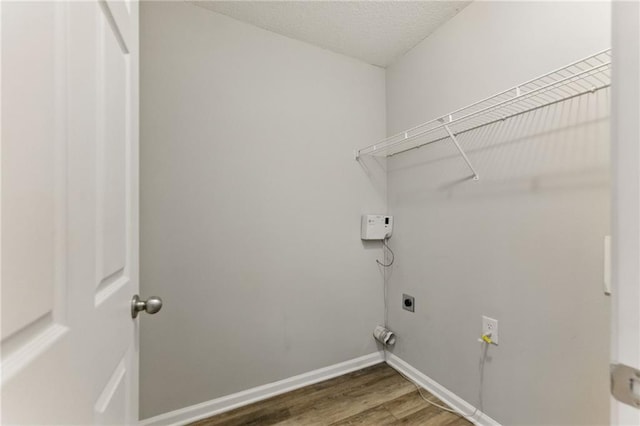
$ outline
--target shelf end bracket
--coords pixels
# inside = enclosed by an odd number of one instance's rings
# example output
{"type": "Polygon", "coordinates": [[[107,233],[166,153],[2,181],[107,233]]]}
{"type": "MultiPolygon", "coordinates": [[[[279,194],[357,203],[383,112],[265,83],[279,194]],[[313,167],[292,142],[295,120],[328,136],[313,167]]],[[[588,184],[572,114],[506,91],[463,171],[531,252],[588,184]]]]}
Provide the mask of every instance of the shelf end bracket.
{"type": "Polygon", "coordinates": [[[462,149],[455,135],[447,124],[443,124],[443,126],[449,136],[462,157],[473,174],[473,180],[479,180],[479,176],[475,169],[468,158],[466,154],[462,149]]]}

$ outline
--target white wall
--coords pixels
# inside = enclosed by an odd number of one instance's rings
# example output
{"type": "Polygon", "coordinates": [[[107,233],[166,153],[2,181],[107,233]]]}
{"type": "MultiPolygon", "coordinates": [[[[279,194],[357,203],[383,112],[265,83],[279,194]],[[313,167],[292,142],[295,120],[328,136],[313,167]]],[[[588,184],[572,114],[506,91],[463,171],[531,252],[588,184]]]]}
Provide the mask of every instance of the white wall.
{"type": "Polygon", "coordinates": [[[143,296],[158,295],[166,302],[160,314],[141,318],[141,418],[149,417],[374,352],[372,328],[382,320],[382,281],[374,260],[382,253],[378,245],[363,246],[359,239],[359,214],[385,211],[385,180],[378,166],[366,171],[352,159],[352,150],[385,137],[385,91],[384,70],[247,25],[186,3],[144,2],[141,8],[141,289],[143,296]]]}
{"type": "MultiPolygon", "coordinates": [[[[470,174],[450,143],[442,142],[395,156],[388,163],[388,201],[395,228],[390,244],[397,254],[390,280],[390,326],[399,335],[394,353],[505,425],[608,424],[609,298],[602,294],[603,236],[609,233],[609,91],[603,90],[461,136],[461,143],[481,175],[481,181],[459,180],[470,174]],[[490,348],[484,371],[482,401],[479,396],[481,348],[478,342],[482,313],[500,320],[500,346],[490,348]],[[401,293],[416,296],[416,313],[400,310],[401,293]]],[[[581,2],[568,3],[474,2],[387,70],[387,125],[389,135],[610,46],[610,4],[581,2]]]]}

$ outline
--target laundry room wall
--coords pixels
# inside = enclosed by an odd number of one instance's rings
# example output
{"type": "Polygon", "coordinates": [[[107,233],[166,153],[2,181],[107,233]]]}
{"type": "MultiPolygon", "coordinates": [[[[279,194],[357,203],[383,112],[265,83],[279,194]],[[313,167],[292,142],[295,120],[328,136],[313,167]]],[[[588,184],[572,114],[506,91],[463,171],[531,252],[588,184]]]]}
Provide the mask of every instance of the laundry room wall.
{"type": "Polygon", "coordinates": [[[383,162],[356,163],[352,150],[385,137],[385,70],[232,19],[185,2],[141,2],[141,295],[163,297],[164,307],[158,315],[141,318],[141,418],[146,418],[376,352],[371,332],[382,319],[382,277],[374,261],[382,253],[379,245],[360,242],[360,214],[386,211],[386,180],[383,162]]]}
{"type": "MultiPolygon", "coordinates": [[[[390,243],[397,257],[389,279],[389,321],[398,338],[392,353],[504,425],[543,424],[609,424],[608,366],[609,362],[610,299],[603,292],[604,237],[610,233],[609,89],[603,89],[460,135],[460,142],[481,177],[476,183],[451,141],[445,140],[391,157],[388,162],[388,200],[395,227],[390,243]],[[482,314],[499,320],[499,346],[489,347],[485,358],[480,338],[482,314]],[[402,293],[416,297],[415,314],[401,309],[402,293]]],[[[469,104],[597,52],[610,47],[610,4],[606,2],[476,2],[470,5],[387,69],[387,130],[390,135],[469,104]]]]}

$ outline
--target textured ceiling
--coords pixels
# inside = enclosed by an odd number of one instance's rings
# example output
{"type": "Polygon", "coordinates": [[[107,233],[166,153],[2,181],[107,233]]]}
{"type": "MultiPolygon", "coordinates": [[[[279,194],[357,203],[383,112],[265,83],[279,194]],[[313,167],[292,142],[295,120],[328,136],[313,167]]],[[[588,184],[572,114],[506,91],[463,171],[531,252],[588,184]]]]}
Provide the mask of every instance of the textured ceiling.
{"type": "Polygon", "coordinates": [[[370,64],[386,67],[417,44],[445,22],[470,3],[469,1],[215,1],[192,1],[192,3],[268,30],[362,60],[370,64]]]}

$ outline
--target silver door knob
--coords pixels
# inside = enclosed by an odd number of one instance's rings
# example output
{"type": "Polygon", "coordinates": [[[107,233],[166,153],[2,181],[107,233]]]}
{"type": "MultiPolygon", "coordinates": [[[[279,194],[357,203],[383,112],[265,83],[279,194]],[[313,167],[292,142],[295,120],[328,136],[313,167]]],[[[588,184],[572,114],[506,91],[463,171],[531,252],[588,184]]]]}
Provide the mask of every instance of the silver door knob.
{"type": "Polygon", "coordinates": [[[138,315],[138,313],[144,311],[149,314],[154,314],[161,310],[163,302],[161,298],[157,297],[151,297],[145,301],[141,300],[138,295],[134,295],[132,299],[131,306],[131,312],[132,318],[136,318],[138,315]]]}

